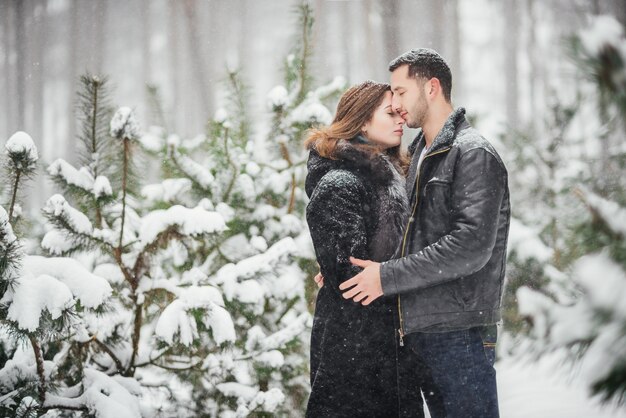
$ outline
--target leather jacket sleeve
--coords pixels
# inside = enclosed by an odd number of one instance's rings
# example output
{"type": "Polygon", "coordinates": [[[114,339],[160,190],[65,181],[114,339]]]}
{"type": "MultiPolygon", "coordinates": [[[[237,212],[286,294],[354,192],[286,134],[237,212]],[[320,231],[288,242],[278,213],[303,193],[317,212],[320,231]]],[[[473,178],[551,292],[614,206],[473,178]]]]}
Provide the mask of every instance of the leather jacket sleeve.
{"type": "Polygon", "coordinates": [[[340,178],[332,173],[321,180],[312,196],[307,209],[307,220],[316,255],[324,281],[324,286],[329,286],[340,294],[339,285],[344,281],[351,278],[360,272],[362,268],[352,265],[349,260],[350,256],[364,259],[368,258],[366,227],[361,202],[365,192],[362,184],[352,179],[340,178]]]}
{"type": "MultiPolygon", "coordinates": [[[[478,271],[489,261],[496,241],[499,214],[506,187],[506,172],[500,161],[486,149],[476,148],[463,153],[456,163],[454,180],[451,186],[450,232],[431,244],[417,252],[398,259],[388,261],[381,265],[381,278],[384,295],[391,295],[413,291],[437,285],[469,275],[478,271]]],[[[425,222],[447,222],[441,219],[429,219],[425,213],[425,222]]]]}

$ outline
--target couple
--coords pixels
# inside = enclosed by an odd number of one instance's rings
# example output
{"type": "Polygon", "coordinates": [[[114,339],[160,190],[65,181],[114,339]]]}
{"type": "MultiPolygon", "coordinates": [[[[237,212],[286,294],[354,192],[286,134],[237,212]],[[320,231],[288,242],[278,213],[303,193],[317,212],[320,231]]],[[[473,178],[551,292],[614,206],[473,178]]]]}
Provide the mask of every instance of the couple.
{"type": "Polygon", "coordinates": [[[494,362],[495,358],[496,322],[500,320],[500,312],[510,211],[506,169],[493,147],[466,121],[464,108],[453,109],[451,102],[451,71],[440,55],[428,48],[408,51],[390,63],[391,85],[367,81],[349,89],[340,99],[332,125],[312,132],[305,143],[310,150],[306,188],[309,199],[307,219],[321,273],[311,340],[311,393],[307,409],[307,417],[424,417],[422,391],[432,418],[487,418],[499,416],[494,362]],[[409,148],[409,157],[399,150],[403,124],[422,130],[409,148]]]}

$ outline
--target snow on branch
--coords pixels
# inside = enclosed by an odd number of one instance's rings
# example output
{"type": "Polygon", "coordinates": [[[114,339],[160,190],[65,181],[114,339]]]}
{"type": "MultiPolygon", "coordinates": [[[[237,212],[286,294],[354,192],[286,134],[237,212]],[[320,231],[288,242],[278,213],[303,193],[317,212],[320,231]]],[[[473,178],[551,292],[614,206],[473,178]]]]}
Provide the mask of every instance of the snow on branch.
{"type": "Polygon", "coordinates": [[[108,282],[104,279],[89,273],[78,261],[68,258],[48,258],[37,256],[27,256],[24,261],[23,272],[18,283],[3,296],[2,303],[10,303],[7,318],[16,322],[19,328],[33,332],[39,327],[41,316],[46,310],[54,321],[75,307],[75,298],[80,301],[82,305],[88,308],[95,308],[101,305],[111,296],[112,290],[108,282]]]}
{"type": "Polygon", "coordinates": [[[222,296],[217,289],[211,286],[192,286],[184,289],[176,288],[169,288],[172,292],[178,294],[178,298],[165,308],[156,324],[155,335],[170,345],[174,343],[174,335],[179,335],[178,342],[189,347],[198,336],[196,320],[190,310],[199,309],[204,310],[203,321],[212,329],[215,342],[219,345],[225,342],[234,342],[236,338],[233,320],[228,312],[223,308],[224,304],[222,296]]]}
{"type": "Polygon", "coordinates": [[[189,157],[175,150],[174,149],[172,155],[177,166],[180,170],[202,189],[206,191],[210,191],[210,187],[214,184],[215,179],[212,173],[206,168],[189,157]]]}
{"type": "Polygon", "coordinates": [[[11,302],[8,310],[7,319],[15,321],[20,329],[26,330],[32,332],[36,331],[39,326],[40,318],[45,310],[48,312],[53,320],[60,318],[62,315],[74,307],[74,300],[70,289],[54,277],[45,274],[39,276],[25,275],[21,277],[17,285],[12,289],[8,291],[0,302],[4,303],[11,302]]]}
{"type": "Polygon", "coordinates": [[[110,123],[110,135],[118,139],[125,140],[134,140],[138,138],[140,133],[140,129],[134,113],[132,109],[128,107],[120,107],[114,115],[110,123]]]}
{"type": "Polygon", "coordinates": [[[164,210],[156,210],[151,212],[142,219],[139,235],[140,240],[143,245],[147,246],[157,241],[159,235],[164,233],[170,228],[175,228],[177,232],[185,236],[196,237],[204,235],[222,232],[227,229],[224,219],[219,213],[208,211],[199,207],[193,208],[187,208],[180,205],[176,205],[164,210]]]}
{"type": "Polygon", "coordinates": [[[5,145],[6,151],[12,161],[27,161],[31,164],[34,164],[38,159],[38,151],[30,135],[22,131],[18,131],[11,136],[5,145]]]}
{"type": "Polygon", "coordinates": [[[82,384],[85,390],[80,396],[71,398],[49,394],[44,405],[45,409],[84,409],[100,418],[142,418],[138,397],[140,389],[137,383],[130,385],[130,379],[125,379],[118,376],[112,377],[93,369],[85,369],[82,384]]]}
{"type": "Polygon", "coordinates": [[[161,183],[147,185],[142,188],[141,195],[146,198],[148,204],[153,204],[159,202],[166,202],[170,203],[180,201],[185,194],[191,190],[192,181],[187,178],[172,178],[163,180],[161,183]]]}
{"type": "Polygon", "coordinates": [[[78,235],[90,235],[93,231],[92,225],[87,216],[72,207],[61,194],[56,194],[49,198],[43,209],[44,214],[54,223],[66,226],[68,231],[78,235]]]}
{"type": "Polygon", "coordinates": [[[615,234],[626,238],[626,208],[621,207],[618,203],[603,198],[583,187],[579,187],[578,193],[582,200],[586,203],[593,214],[615,234]]]}

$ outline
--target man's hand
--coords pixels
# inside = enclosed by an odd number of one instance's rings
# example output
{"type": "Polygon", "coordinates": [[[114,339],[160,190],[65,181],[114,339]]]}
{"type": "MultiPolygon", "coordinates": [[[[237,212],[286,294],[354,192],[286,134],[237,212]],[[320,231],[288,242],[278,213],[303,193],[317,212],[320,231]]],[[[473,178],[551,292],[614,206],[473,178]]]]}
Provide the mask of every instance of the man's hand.
{"type": "Polygon", "coordinates": [[[351,264],[364,268],[363,271],[352,278],[344,282],[339,286],[340,290],[345,290],[353,287],[348,291],[343,293],[343,297],[347,299],[351,298],[356,302],[360,302],[366,306],[378,298],[383,295],[380,274],[380,263],[375,262],[368,260],[362,260],[350,257],[351,264]]]}
{"type": "Polygon", "coordinates": [[[324,285],[324,279],[321,273],[322,272],[318,272],[314,278],[315,283],[317,284],[318,288],[322,288],[324,285]]]}

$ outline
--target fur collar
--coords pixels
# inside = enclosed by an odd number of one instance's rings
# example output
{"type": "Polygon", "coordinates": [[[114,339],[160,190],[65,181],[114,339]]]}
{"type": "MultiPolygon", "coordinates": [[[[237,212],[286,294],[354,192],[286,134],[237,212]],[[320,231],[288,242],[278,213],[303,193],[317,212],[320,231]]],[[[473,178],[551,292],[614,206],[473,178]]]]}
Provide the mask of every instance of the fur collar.
{"type": "Polygon", "coordinates": [[[354,171],[362,173],[369,179],[381,185],[387,185],[393,181],[399,174],[398,170],[394,165],[386,154],[373,154],[356,140],[345,141],[344,139],[338,142],[335,152],[335,159],[321,157],[314,148],[311,149],[307,163],[308,174],[306,178],[305,187],[306,193],[310,197],[317,184],[324,175],[333,169],[345,169],[349,171],[354,171]]]}
{"type": "MultiPolygon", "coordinates": [[[[453,111],[447,119],[439,133],[434,140],[430,149],[431,152],[448,146],[451,146],[454,141],[456,130],[462,123],[466,121],[465,116],[466,110],[461,107],[453,111]]],[[[409,147],[409,152],[412,156],[417,149],[423,149],[425,142],[423,131],[420,131],[409,147]]]]}

